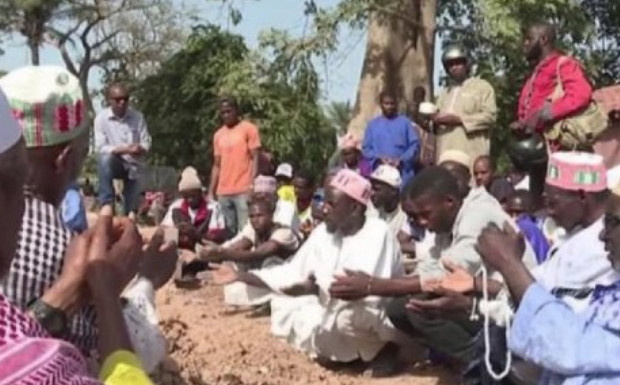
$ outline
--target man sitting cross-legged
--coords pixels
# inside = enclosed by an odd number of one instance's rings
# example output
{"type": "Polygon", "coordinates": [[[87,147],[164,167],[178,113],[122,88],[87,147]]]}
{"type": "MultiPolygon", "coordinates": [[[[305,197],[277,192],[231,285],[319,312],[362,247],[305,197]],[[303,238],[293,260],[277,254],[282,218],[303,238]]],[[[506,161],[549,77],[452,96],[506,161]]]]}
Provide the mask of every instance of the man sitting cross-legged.
{"type": "MultiPolygon", "coordinates": [[[[242,271],[281,264],[297,251],[300,245],[300,239],[290,228],[274,222],[274,212],[275,208],[272,200],[264,199],[252,199],[249,204],[249,226],[244,227],[243,231],[236,237],[222,246],[209,245],[201,251],[199,257],[202,261],[213,262],[230,261],[235,270],[242,271]]],[[[258,306],[268,304],[270,300],[270,292],[266,290],[249,286],[240,282],[225,286],[225,304],[236,306],[258,306]]],[[[269,307],[263,307],[252,315],[263,315],[269,307]]]]}
{"type": "MultiPolygon", "coordinates": [[[[390,319],[397,328],[423,344],[451,358],[455,364],[464,364],[473,359],[475,337],[480,328],[480,323],[469,320],[467,313],[459,311],[448,314],[454,298],[432,293],[424,293],[426,283],[446,275],[444,263],[450,261],[473,274],[481,268],[483,262],[475,248],[477,238],[488,223],[502,224],[508,220],[516,227],[495,199],[483,189],[473,189],[464,197],[462,188],[451,172],[441,167],[431,167],[422,171],[404,190],[402,200],[404,211],[424,228],[436,234],[434,245],[428,258],[422,259],[411,276],[387,279],[360,272],[348,272],[347,277],[339,277],[331,289],[331,296],[338,298],[346,298],[370,295],[381,296],[403,296],[392,301],[387,310],[390,319]],[[443,314],[411,308],[407,303],[412,299],[436,299],[447,311],[443,314]]],[[[535,258],[532,249],[526,244],[524,257],[530,267],[535,265],[535,258]]]]}
{"type": "Polygon", "coordinates": [[[322,362],[332,362],[347,363],[359,360],[376,363],[390,363],[392,367],[379,365],[371,367],[373,375],[391,374],[395,363],[395,345],[388,342],[402,339],[387,319],[384,312],[386,300],[377,297],[362,295],[344,300],[331,297],[330,290],[335,278],[353,270],[383,278],[403,275],[396,240],[385,222],[375,218],[367,218],[365,214],[371,192],[370,183],[352,170],[341,170],[331,181],[327,190],[324,207],[325,221],[314,230],[302,247],[288,263],[243,273],[223,264],[214,273],[215,282],[221,284],[239,282],[273,291],[271,324],[273,334],[286,340],[298,349],[322,362]]]}
{"type": "Polygon", "coordinates": [[[179,247],[194,250],[196,244],[200,243],[204,240],[220,243],[224,241],[226,234],[225,221],[219,205],[216,201],[208,201],[204,195],[202,190],[203,186],[196,170],[192,167],[188,167],[183,171],[178,188],[181,198],[173,202],[169,208],[168,211],[161,224],[162,226],[175,227],[179,230],[179,247]]]}

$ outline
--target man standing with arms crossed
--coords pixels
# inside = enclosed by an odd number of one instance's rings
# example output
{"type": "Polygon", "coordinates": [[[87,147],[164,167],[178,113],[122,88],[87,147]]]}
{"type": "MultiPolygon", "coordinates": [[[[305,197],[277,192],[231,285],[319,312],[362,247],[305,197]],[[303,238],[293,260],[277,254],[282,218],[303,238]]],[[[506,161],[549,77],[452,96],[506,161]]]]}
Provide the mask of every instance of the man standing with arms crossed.
{"type": "Polygon", "coordinates": [[[220,99],[219,110],[223,124],[214,135],[213,142],[213,151],[214,157],[209,190],[209,201],[217,195],[220,204],[225,218],[227,228],[234,234],[238,233],[248,221],[248,215],[247,198],[252,186],[252,182],[257,175],[259,150],[261,146],[258,128],[251,122],[240,119],[238,105],[234,99],[227,97],[220,99]]]}

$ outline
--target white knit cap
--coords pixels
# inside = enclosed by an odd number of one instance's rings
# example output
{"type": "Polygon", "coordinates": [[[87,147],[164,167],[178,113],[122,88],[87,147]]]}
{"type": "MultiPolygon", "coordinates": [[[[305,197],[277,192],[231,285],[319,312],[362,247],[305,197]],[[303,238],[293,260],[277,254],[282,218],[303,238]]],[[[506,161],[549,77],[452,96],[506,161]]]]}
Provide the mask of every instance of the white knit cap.
{"type": "Polygon", "coordinates": [[[470,169],[472,165],[471,158],[468,154],[462,151],[458,150],[447,150],[441,153],[439,158],[438,165],[440,165],[445,162],[449,161],[457,163],[462,165],[470,169]]]}
{"type": "Polygon", "coordinates": [[[399,170],[392,166],[383,164],[385,165],[381,165],[371,174],[370,179],[379,181],[397,189],[401,187],[402,181],[399,170]]]}
{"type": "Polygon", "coordinates": [[[16,120],[15,120],[5,94],[0,89],[0,155],[15,145],[20,139],[22,135],[22,131],[16,120]]]}
{"type": "Polygon", "coordinates": [[[178,188],[179,191],[197,190],[201,190],[203,186],[197,172],[195,168],[190,166],[186,168],[182,173],[178,188]]]}

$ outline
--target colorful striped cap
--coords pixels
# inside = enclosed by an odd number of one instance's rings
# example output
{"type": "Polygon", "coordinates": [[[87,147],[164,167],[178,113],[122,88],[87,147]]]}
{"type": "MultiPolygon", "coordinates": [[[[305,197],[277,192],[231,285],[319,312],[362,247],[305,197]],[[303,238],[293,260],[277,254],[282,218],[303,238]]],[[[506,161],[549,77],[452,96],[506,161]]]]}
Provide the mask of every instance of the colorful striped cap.
{"type": "Polygon", "coordinates": [[[573,152],[557,152],[550,154],[546,183],[553,186],[566,190],[574,191],[597,192],[603,191],[607,188],[607,173],[604,165],[602,156],[593,153],[573,152]]]}
{"type": "Polygon", "coordinates": [[[52,66],[28,66],[14,70],[0,79],[0,87],[7,97],[14,117],[22,128],[26,146],[30,148],[47,147],[68,142],[74,139],[88,127],[83,96],[78,79],[62,67],[52,66]]]}

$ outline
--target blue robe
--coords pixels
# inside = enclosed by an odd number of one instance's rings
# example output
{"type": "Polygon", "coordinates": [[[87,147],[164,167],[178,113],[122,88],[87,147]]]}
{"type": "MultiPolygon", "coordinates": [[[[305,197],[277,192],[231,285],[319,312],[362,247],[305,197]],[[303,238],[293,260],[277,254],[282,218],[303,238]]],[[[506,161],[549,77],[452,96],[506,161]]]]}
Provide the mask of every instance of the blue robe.
{"type": "Polygon", "coordinates": [[[620,383],[620,292],[620,283],[607,286],[597,286],[592,296],[592,302],[584,313],[576,314],[567,304],[553,296],[540,285],[535,283],[530,286],[522,299],[512,325],[509,346],[514,353],[544,368],[544,370],[538,385],[616,385],[620,383]]]}
{"type": "Polygon", "coordinates": [[[400,168],[403,186],[414,177],[414,163],[418,156],[420,148],[420,141],[413,122],[403,115],[399,115],[391,119],[382,115],[369,122],[365,134],[363,142],[363,155],[371,165],[373,170],[381,164],[380,158],[395,158],[400,159],[401,163],[400,168]]]}

